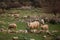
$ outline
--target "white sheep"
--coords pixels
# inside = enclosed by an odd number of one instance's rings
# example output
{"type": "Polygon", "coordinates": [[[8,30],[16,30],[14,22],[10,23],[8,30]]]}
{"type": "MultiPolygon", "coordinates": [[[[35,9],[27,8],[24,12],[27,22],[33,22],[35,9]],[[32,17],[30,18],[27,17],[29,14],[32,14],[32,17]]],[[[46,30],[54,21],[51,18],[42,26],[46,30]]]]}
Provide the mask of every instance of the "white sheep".
{"type": "Polygon", "coordinates": [[[19,18],[20,15],[18,14],[11,14],[12,17],[19,18]]]}
{"type": "Polygon", "coordinates": [[[16,18],[19,18],[19,14],[14,14],[15,19],[16,18]]]}
{"type": "Polygon", "coordinates": [[[41,29],[46,32],[49,32],[49,26],[46,24],[41,24],[41,29]]]}
{"type": "Polygon", "coordinates": [[[10,25],[9,23],[8,29],[13,29],[11,28],[16,29],[17,27],[18,26],[14,23],[11,23],[10,25]]]}
{"type": "Polygon", "coordinates": [[[37,21],[32,22],[28,23],[28,27],[32,29],[40,28],[39,27],[40,23],[37,21]]]}

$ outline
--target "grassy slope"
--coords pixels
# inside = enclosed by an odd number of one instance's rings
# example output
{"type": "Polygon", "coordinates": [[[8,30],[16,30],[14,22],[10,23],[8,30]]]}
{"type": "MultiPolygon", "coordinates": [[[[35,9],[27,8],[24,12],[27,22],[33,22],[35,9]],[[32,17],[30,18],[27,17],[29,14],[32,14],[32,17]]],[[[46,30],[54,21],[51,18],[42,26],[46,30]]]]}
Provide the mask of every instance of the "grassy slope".
{"type": "MultiPolygon", "coordinates": [[[[2,20],[6,23],[4,25],[7,29],[8,25],[8,22],[10,22],[10,23],[15,21],[18,27],[17,26],[17,30],[22,29],[26,29],[26,24],[21,22],[16,22],[15,20],[11,20],[11,17],[7,17],[8,13],[12,12],[18,12],[20,15],[20,17],[25,15],[41,15],[43,14],[39,12],[41,11],[33,10],[11,10],[7,11],[7,12],[5,15],[4,13],[5,17],[1,17],[0,15],[0,22],[2,20]],[[37,14],[37,13],[38,13],[39,14],[37,14]]],[[[20,37],[19,38],[19,40],[22,40],[20,38],[23,38],[23,37],[28,39],[26,40],[29,40],[31,38],[35,38],[37,40],[43,40],[45,39],[41,36],[45,34],[32,34],[34,33],[23,34],[25,33],[21,34],[23,33],[17,34],[12,34],[4,33],[0,32],[0,40],[12,40],[12,37],[16,36],[20,37]]],[[[50,24],[49,25],[50,31],[55,30],[60,30],[60,24],[54,24],[56,25],[50,24]]],[[[0,24],[0,28],[2,25],[4,24],[0,24]]],[[[58,33],[59,34],[60,36],[60,33],[58,33]]],[[[50,40],[51,40],[51,39],[50,38],[50,40]]]]}

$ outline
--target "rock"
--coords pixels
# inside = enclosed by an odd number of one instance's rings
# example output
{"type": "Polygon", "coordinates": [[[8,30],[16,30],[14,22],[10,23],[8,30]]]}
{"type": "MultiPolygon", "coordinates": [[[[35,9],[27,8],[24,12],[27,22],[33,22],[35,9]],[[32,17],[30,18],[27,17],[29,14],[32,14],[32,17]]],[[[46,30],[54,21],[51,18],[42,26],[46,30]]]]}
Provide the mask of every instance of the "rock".
{"type": "Polygon", "coordinates": [[[31,38],[30,40],[36,40],[32,38],[31,38]]]}
{"type": "Polygon", "coordinates": [[[18,40],[18,37],[13,37],[12,40],[18,40]]]}

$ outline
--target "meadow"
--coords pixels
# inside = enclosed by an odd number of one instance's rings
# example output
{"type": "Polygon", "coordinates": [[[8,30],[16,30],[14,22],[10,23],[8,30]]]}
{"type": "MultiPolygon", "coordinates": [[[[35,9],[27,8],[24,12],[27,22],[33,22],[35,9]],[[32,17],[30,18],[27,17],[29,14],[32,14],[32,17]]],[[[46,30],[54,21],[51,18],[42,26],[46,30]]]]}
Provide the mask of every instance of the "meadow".
{"type": "MultiPolygon", "coordinates": [[[[8,27],[8,23],[10,23],[15,22],[17,25],[17,29],[15,30],[21,30],[19,29],[26,30],[27,25],[26,24],[25,22],[18,21],[23,19],[20,17],[27,15],[32,15],[32,16],[36,15],[40,16],[39,15],[45,16],[43,15],[52,16],[54,15],[52,14],[47,14],[42,11],[38,9],[31,9],[33,10],[29,9],[31,10],[23,9],[9,9],[11,10],[6,10],[6,12],[5,13],[0,15],[0,21],[4,21],[4,25],[3,23],[0,23],[0,28],[4,27],[6,30],[8,27]],[[11,16],[12,17],[7,16],[11,13],[14,13],[12,12],[18,13],[20,15],[19,18],[20,19],[15,20],[15,18],[11,16]]],[[[33,33],[25,33],[27,34],[23,33],[15,33],[11,34],[2,32],[0,32],[0,40],[12,40],[12,37],[18,36],[19,40],[24,40],[24,38],[27,40],[29,40],[33,38],[33,39],[37,40],[54,40],[54,37],[52,36],[46,37],[49,39],[44,39],[43,36],[43,35],[47,35],[44,33],[39,34],[33,33]]],[[[52,24],[48,23],[49,27],[50,32],[51,31],[56,30],[60,31],[60,24],[52,24]]],[[[56,33],[53,34],[60,35],[60,32],[58,32],[56,33]]],[[[58,15],[59,15],[59,14],[58,13],[58,15]]]]}

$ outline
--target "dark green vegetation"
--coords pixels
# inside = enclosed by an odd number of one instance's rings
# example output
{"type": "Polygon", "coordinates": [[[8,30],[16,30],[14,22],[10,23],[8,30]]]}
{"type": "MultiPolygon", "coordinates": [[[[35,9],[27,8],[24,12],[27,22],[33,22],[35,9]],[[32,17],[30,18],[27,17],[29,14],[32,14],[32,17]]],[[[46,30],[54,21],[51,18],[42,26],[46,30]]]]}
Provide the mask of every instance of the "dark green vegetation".
{"type": "MultiPolygon", "coordinates": [[[[6,13],[5,14],[1,14],[0,17],[0,21],[4,21],[4,23],[0,23],[0,28],[4,26],[5,29],[9,28],[8,27],[8,23],[10,23],[15,22],[17,25],[17,29],[15,30],[20,30],[21,29],[25,30],[27,26],[26,23],[20,21],[18,21],[23,19],[20,17],[27,15],[33,15],[31,16],[36,15],[44,15],[46,13],[41,13],[41,11],[39,9],[38,12],[36,8],[36,10],[18,10],[15,9],[11,10],[6,10],[6,13]],[[13,12],[20,14],[20,15],[19,19],[15,20],[15,18],[11,16],[9,18],[8,14],[12,13],[13,12]]],[[[44,36],[42,35],[47,35],[43,33],[41,34],[29,33],[26,34],[22,33],[18,34],[20,33],[16,33],[10,34],[8,33],[0,32],[0,40],[12,40],[12,37],[17,36],[19,37],[19,40],[23,40],[23,38],[26,38],[26,40],[30,40],[30,38],[34,38],[36,40],[47,40],[42,37],[44,36]]],[[[50,31],[57,30],[59,31],[60,29],[60,24],[49,24],[49,29],[50,31]]],[[[53,36],[46,37],[48,38],[48,40],[53,40],[53,36]]],[[[60,35],[60,32],[56,33],[53,33],[59,35],[60,35]]],[[[54,14],[48,14],[46,15],[51,15],[52,16],[54,14]]]]}
{"type": "Polygon", "coordinates": [[[60,13],[60,7],[59,3],[60,5],[60,0],[0,0],[0,8],[5,9],[16,8],[20,8],[24,6],[24,7],[28,6],[27,7],[31,6],[32,7],[37,7],[35,8],[39,7],[37,8],[42,8],[46,10],[48,12],[53,12],[54,14],[59,13],[60,13]]]}

